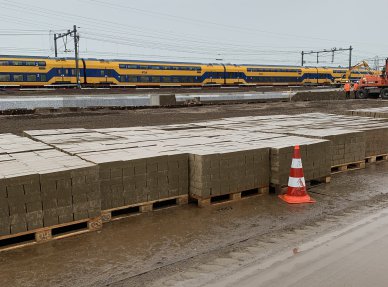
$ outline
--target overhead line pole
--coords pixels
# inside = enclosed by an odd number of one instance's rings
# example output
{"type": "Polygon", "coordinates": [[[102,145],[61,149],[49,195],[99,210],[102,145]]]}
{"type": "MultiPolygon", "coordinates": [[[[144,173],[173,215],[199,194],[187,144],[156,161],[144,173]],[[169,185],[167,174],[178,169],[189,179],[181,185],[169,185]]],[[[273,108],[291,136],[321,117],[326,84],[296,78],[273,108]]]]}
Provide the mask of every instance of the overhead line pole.
{"type": "Polygon", "coordinates": [[[349,71],[351,69],[352,65],[352,50],[353,50],[352,46],[350,46],[349,51],[349,71]]]}
{"type": "Polygon", "coordinates": [[[56,59],[58,57],[57,44],[57,34],[54,34],[54,41],[55,55],[56,59]]]}
{"type": "Polygon", "coordinates": [[[334,62],[335,53],[337,52],[344,51],[349,51],[349,69],[351,69],[352,61],[352,52],[353,48],[351,45],[350,47],[345,49],[343,48],[333,48],[329,50],[325,49],[324,50],[312,51],[307,51],[309,52],[303,51],[301,52],[302,58],[302,66],[304,66],[304,57],[305,55],[316,54],[317,60],[317,64],[319,64],[319,54],[326,53],[331,53],[332,55],[332,62],[334,62]]]}
{"type": "Polygon", "coordinates": [[[75,24],[73,27],[74,44],[75,46],[75,56],[76,72],[77,88],[81,88],[80,79],[79,64],[78,57],[79,59],[78,46],[79,37],[77,34],[77,28],[75,24]]]}
{"type": "Polygon", "coordinates": [[[55,57],[58,57],[57,44],[57,40],[68,36],[73,37],[74,41],[75,62],[76,69],[75,70],[76,76],[77,88],[81,88],[80,76],[79,65],[79,48],[78,50],[79,42],[79,36],[77,33],[77,27],[78,26],[74,25],[72,30],[68,30],[68,32],[60,34],[54,34],[55,57]]]}

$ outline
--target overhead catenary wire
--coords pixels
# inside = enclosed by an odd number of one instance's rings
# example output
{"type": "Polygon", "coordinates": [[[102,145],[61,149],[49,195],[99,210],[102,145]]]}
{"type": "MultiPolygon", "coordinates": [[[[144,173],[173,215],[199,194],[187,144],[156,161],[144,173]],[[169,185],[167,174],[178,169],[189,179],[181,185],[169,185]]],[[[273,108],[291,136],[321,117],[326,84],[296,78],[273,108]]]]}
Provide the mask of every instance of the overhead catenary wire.
{"type": "MultiPolygon", "coordinates": [[[[178,57],[181,53],[190,54],[183,57],[192,58],[206,58],[216,58],[216,54],[227,60],[234,58],[258,59],[262,61],[275,57],[276,60],[283,56],[290,56],[290,59],[286,59],[287,62],[293,62],[292,56],[298,53],[296,49],[300,50],[303,47],[292,47],[293,49],[286,47],[282,50],[276,48],[260,49],[259,46],[240,42],[211,40],[186,33],[184,35],[180,35],[174,32],[148,28],[125,24],[115,21],[110,21],[106,19],[101,19],[68,13],[34,5],[30,5],[13,0],[14,1],[1,0],[0,4],[3,8],[15,11],[25,11],[33,17],[42,16],[46,19],[53,19],[67,21],[70,19],[81,21],[83,27],[81,31],[85,40],[103,42],[101,41],[109,32],[110,38],[106,42],[126,47],[131,47],[143,50],[155,50],[153,46],[158,47],[160,56],[173,58],[172,52],[178,57]],[[131,37],[126,36],[129,30],[131,37]],[[164,55],[169,52],[172,55],[164,55]],[[93,29],[87,27],[93,27],[93,29]]],[[[24,18],[16,17],[16,21],[33,22],[24,18]]],[[[230,29],[241,29],[241,27],[231,25],[230,29]]],[[[158,12],[148,11],[150,15],[158,12]]],[[[168,15],[168,17],[182,17],[180,16],[168,15]]],[[[117,50],[111,54],[118,54],[117,50]]],[[[191,22],[193,19],[185,19],[191,22]]],[[[212,26],[211,22],[206,24],[212,26]]],[[[130,6],[124,9],[131,9],[130,6]]],[[[100,0],[99,2],[108,2],[100,0]]],[[[271,31],[264,31],[271,33],[271,31]]]]}

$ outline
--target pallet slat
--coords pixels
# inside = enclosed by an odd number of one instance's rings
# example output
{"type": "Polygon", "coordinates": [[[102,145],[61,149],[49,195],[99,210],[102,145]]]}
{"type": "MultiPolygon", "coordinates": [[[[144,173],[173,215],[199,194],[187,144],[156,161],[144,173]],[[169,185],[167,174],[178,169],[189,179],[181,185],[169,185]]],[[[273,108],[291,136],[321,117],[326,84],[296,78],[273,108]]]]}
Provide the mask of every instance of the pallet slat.
{"type": "Polygon", "coordinates": [[[365,159],[365,163],[373,163],[377,162],[384,161],[388,160],[388,154],[380,154],[382,155],[378,155],[367,157],[365,159]]]}
{"type": "Polygon", "coordinates": [[[68,223],[38,229],[21,233],[3,236],[0,237],[0,252],[3,251],[11,250],[43,242],[47,242],[53,240],[64,238],[81,234],[98,230],[102,228],[102,217],[95,217],[97,218],[76,221],[68,223]]]}
{"type": "Polygon", "coordinates": [[[194,201],[196,201],[198,206],[201,207],[205,207],[207,206],[223,204],[233,202],[252,197],[268,193],[269,191],[269,187],[265,186],[267,187],[262,187],[250,190],[240,192],[221,195],[212,196],[207,198],[203,198],[200,196],[192,194],[190,194],[190,198],[194,201]]]}
{"type": "Polygon", "coordinates": [[[348,171],[349,170],[353,170],[364,169],[365,167],[365,161],[357,161],[359,162],[348,163],[331,167],[331,173],[334,174],[348,171]]]}
{"type": "Polygon", "coordinates": [[[188,195],[182,195],[180,196],[172,197],[153,201],[130,205],[116,208],[102,211],[102,222],[105,223],[126,218],[143,213],[150,212],[157,209],[167,208],[175,206],[183,205],[188,203],[188,195]]]}
{"type": "MultiPolygon", "coordinates": [[[[330,183],[331,181],[331,176],[327,176],[325,177],[318,178],[316,179],[306,180],[306,187],[308,188],[316,186],[322,184],[330,183]]],[[[287,192],[288,187],[274,184],[273,183],[270,187],[270,191],[271,193],[280,194],[287,192]]]]}

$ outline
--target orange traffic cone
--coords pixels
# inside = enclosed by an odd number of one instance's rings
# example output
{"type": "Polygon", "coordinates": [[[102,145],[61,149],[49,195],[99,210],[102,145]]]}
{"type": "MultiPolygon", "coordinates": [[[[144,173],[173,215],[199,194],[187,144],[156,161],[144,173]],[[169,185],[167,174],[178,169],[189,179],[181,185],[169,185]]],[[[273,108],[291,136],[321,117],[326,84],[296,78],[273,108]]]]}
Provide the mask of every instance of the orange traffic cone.
{"type": "Polygon", "coordinates": [[[286,202],[291,204],[308,203],[315,203],[316,201],[310,197],[307,193],[302,164],[299,145],[294,147],[294,153],[291,167],[287,193],[283,195],[279,195],[280,198],[286,202]]]}

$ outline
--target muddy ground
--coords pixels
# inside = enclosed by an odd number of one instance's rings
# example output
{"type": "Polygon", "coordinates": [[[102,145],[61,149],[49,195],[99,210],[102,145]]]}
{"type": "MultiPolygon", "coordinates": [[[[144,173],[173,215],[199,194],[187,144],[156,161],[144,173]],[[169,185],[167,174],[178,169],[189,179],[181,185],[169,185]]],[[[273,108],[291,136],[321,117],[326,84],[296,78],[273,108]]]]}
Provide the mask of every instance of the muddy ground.
{"type": "MultiPolygon", "coordinates": [[[[240,201],[203,209],[192,205],[176,207],[137,216],[106,224],[101,231],[0,253],[0,286],[152,286],[199,286],[227,265],[243,265],[246,261],[271,256],[273,252],[285,247],[291,248],[290,233],[295,242],[341,224],[346,216],[354,218],[384,205],[388,202],[388,162],[369,165],[365,170],[351,171],[333,176],[332,183],[315,187],[309,191],[318,203],[310,205],[288,206],[273,195],[264,195],[240,201]],[[301,232],[310,226],[317,226],[321,228],[301,232]]],[[[334,101],[223,105],[204,106],[169,109],[110,110],[67,113],[25,115],[0,117],[0,131],[18,133],[23,130],[78,127],[95,128],[182,123],[237,116],[283,114],[294,114],[306,112],[325,112],[342,113],[349,109],[371,107],[388,106],[388,102],[373,100],[358,101],[354,100],[344,101],[334,101]]]]}
{"type": "Polygon", "coordinates": [[[116,94],[134,95],[147,93],[148,94],[172,94],[193,93],[197,92],[204,93],[219,93],[242,92],[259,92],[282,91],[300,91],[314,89],[319,89],[332,88],[330,87],[298,86],[287,87],[289,86],[259,86],[255,87],[249,86],[240,86],[224,87],[211,86],[207,87],[198,87],[190,88],[180,87],[142,88],[134,88],[90,89],[74,89],[70,88],[64,89],[21,89],[23,90],[10,88],[6,89],[0,89],[0,96],[22,96],[61,95],[87,95],[94,94],[92,95],[116,94]]]}
{"type": "Polygon", "coordinates": [[[223,265],[241,266],[245,261],[258,260],[269,257],[281,248],[295,249],[297,243],[308,237],[343,224],[343,217],[357,218],[366,210],[373,210],[388,203],[387,183],[388,162],[368,166],[365,170],[352,171],[334,176],[331,183],[310,189],[310,195],[317,200],[316,204],[291,206],[284,203],[273,195],[264,195],[232,203],[206,208],[199,208],[194,205],[175,207],[137,216],[106,224],[102,231],[50,242],[17,250],[0,253],[0,278],[1,286],[39,286],[43,287],[76,286],[112,286],[116,287],[133,286],[198,286],[214,276],[216,272],[228,267],[223,265]],[[313,231],[308,227],[317,226],[321,227],[313,231]],[[192,280],[190,284],[184,283],[188,279],[192,280]]]}
{"type": "Polygon", "coordinates": [[[0,133],[15,133],[20,134],[23,130],[40,129],[75,128],[81,127],[88,128],[106,128],[136,126],[149,125],[170,124],[196,122],[229,117],[280,114],[295,114],[313,112],[344,113],[347,109],[388,106],[388,101],[383,101],[375,99],[367,100],[334,100],[283,102],[259,103],[255,103],[211,105],[169,108],[117,110],[105,109],[101,109],[93,111],[89,110],[84,110],[72,112],[53,112],[48,111],[27,115],[0,116],[0,133]]]}

